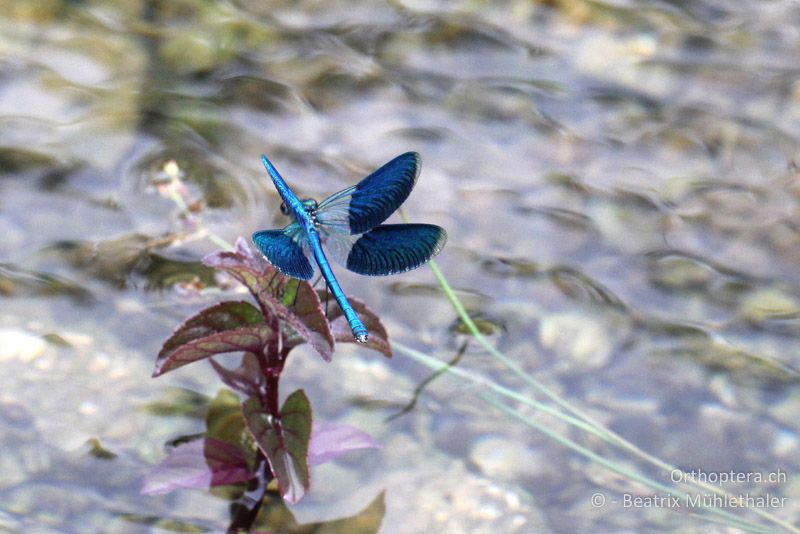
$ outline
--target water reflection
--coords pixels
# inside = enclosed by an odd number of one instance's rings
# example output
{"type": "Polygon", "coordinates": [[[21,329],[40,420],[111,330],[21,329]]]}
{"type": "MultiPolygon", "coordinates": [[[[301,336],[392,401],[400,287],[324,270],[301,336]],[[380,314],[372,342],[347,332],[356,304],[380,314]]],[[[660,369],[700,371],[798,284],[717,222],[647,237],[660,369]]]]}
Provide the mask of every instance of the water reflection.
{"type": "MultiPolygon", "coordinates": [[[[182,374],[160,384],[147,380],[157,348],[179,320],[231,291],[197,262],[219,246],[204,238],[211,233],[230,243],[258,228],[280,226],[279,201],[259,166],[258,155],[267,151],[296,181],[301,195],[320,198],[349,184],[395,154],[417,149],[425,161],[410,217],[446,227],[450,243],[439,264],[472,316],[484,320],[492,345],[565,396],[592,408],[617,431],[652,453],[688,467],[798,472],[797,334],[800,330],[798,120],[797,49],[800,14],[794,3],[696,1],[628,4],[604,2],[351,2],[159,1],[90,3],[54,0],[9,2],[0,16],[0,382],[0,435],[0,528],[74,530],[110,522],[119,530],[163,528],[217,531],[228,527],[228,502],[195,491],[166,501],[138,496],[138,473],[161,458],[161,442],[202,431],[201,417],[158,416],[144,409],[170,385],[213,395],[212,374],[182,374]],[[170,161],[181,170],[186,202],[180,207],[161,186],[170,161]],[[84,449],[93,437],[118,458],[101,462],[84,449]]],[[[385,445],[377,460],[339,463],[320,473],[316,493],[292,512],[302,524],[355,514],[386,489],[385,532],[456,531],[543,532],[657,530],[675,522],[674,511],[591,509],[588,498],[596,488],[633,491],[608,472],[576,462],[571,453],[480,403],[477,391],[443,376],[424,387],[415,411],[383,424],[431,374],[405,359],[366,364],[357,351],[343,347],[329,366],[298,355],[291,379],[317,395],[325,419],[357,420],[385,445]]],[[[448,361],[464,343],[461,324],[428,271],[419,270],[392,281],[343,278],[342,283],[381,314],[392,337],[448,361]]],[[[524,393],[529,391],[479,347],[469,345],[457,367],[481,372],[524,393]]],[[[770,490],[790,497],[782,516],[796,517],[798,486],[792,478],[770,490]]]]}

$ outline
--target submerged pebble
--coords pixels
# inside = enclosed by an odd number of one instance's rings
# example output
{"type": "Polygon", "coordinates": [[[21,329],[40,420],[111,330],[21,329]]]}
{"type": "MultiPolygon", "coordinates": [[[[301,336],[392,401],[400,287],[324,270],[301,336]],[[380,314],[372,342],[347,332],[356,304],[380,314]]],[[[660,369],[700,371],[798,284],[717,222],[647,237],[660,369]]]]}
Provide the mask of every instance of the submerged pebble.
{"type": "Polygon", "coordinates": [[[43,471],[50,466],[50,455],[44,436],[37,430],[33,414],[21,403],[13,401],[2,401],[0,405],[0,426],[3,430],[0,436],[0,488],[12,486],[29,478],[35,473],[43,471]]]}
{"type": "Polygon", "coordinates": [[[586,368],[598,368],[604,366],[609,360],[612,350],[612,341],[604,324],[591,316],[574,313],[562,313],[544,317],[539,324],[539,339],[543,346],[555,352],[558,356],[569,358],[578,364],[586,368]]]}
{"type": "Polygon", "coordinates": [[[23,330],[13,329],[0,330],[0,362],[3,362],[15,360],[22,363],[29,363],[44,354],[47,344],[45,340],[38,336],[29,333],[23,330]]]}
{"type": "Polygon", "coordinates": [[[779,423],[797,432],[800,432],[800,395],[795,388],[781,399],[768,408],[768,413],[779,423]]]}
{"type": "Polygon", "coordinates": [[[508,486],[475,476],[464,469],[462,465],[456,462],[447,466],[440,463],[438,468],[431,466],[426,472],[400,471],[387,478],[393,490],[387,493],[388,511],[383,525],[391,525],[391,532],[401,534],[414,534],[420,532],[468,532],[478,534],[494,534],[498,533],[519,534],[533,532],[545,534],[551,531],[542,512],[536,508],[534,500],[524,492],[519,492],[508,486]]]}
{"type": "Polygon", "coordinates": [[[546,470],[547,464],[541,465],[542,458],[535,454],[522,442],[512,438],[501,436],[483,436],[474,442],[469,455],[471,461],[490,479],[519,480],[520,478],[533,477],[542,472],[542,468],[546,470]]]}
{"type": "Polygon", "coordinates": [[[765,288],[757,291],[747,296],[742,302],[740,308],[740,312],[744,318],[755,323],[760,323],[772,319],[776,319],[796,317],[800,314],[800,304],[796,298],[779,289],[771,288],[765,288]]]}

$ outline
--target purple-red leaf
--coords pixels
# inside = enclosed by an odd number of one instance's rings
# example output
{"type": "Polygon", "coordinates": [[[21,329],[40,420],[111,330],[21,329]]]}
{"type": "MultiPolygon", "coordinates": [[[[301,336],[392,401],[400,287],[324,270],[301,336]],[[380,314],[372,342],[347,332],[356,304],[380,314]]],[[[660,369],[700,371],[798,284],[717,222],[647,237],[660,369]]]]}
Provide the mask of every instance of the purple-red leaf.
{"type": "Polygon", "coordinates": [[[253,476],[249,469],[244,455],[238,447],[229,443],[211,438],[192,440],[172,449],[166,458],[145,476],[142,494],[160,494],[183,488],[193,488],[206,489],[213,486],[234,484],[250,480],[253,476]]]}
{"type": "MultiPolygon", "coordinates": [[[[212,366],[224,383],[231,387],[231,388],[244,394],[248,397],[260,395],[266,386],[265,376],[259,364],[257,357],[252,352],[248,352],[243,355],[240,365],[234,369],[229,369],[218,363],[214,359],[209,360],[212,366]]],[[[237,409],[240,407],[237,401],[237,409]]]]}
{"type": "Polygon", "coordinates": [[[309,283],[284,276],[268,263],[258,252],[254,252],[243,238],[238,238],[235,252],[221,252],[210,254],[203,259],[205,265],[223,270],[246,286],[262,307],[278,317],[282,326],[287,326],[287,346],[293,347],[305,341],[309,342],[325,361],[330,361],[333,352],[334,340],[317,294],[309,283]]]}
{"type": "Polygon", "coordinates": [[[200,312],[181,325],[164,344],[158,356],[153,376],[157,376],[188,363],[220,353],[242,350],[261,350],[274,333],[265,323],[263,317],[257,308],[247,302],[228,301],[215,305],[200,312]]]}
{"type": "Polygon", "coordinates": [[[156,366],[153,376],[158,376],[187,364],[219,354],[231,352],[262,352],[276,334],[268,325],[258,325],[238,328],[209,335],[184,344],[169,352],[162,352],[157,359],[156,366]]]}
{"type": "MultiPolygon", "coordinates": [[[[388,341],[388,335],[378,316],[363,302],[353,297],[347,297],[350,303],[369,332],[368,342],[364,345],[375,350],[390,358],[392,354],[391,347],[388,341]]],[[[352,332],[347,321],[338,305],[329,306],[328,318],[333,335],[336,342],[355,342],[352,332]]],[[[320,290],[319,294],[324,298],[324,290],[320,290]]]]}
{"type": "Polygon", "coordinates": [[[357,428],[348,425],[325,422],[314,422],[312,432],[311,439],[308,451],[308,463],[312,466],[321,464],[330,461],[351,451],[369,448],[380,448],[380,444],[368,434],[357,428]]]}
{"type": "Polygon", "coordinates": [[[221,251],[207,255],[202,260],[205,265],[217,269],[224,270],[248,288],[253,295],[257,297],[263,291],[272,291],[271,286],[280,282],[281,274],[273,267],[259,254],[253,252],[241,236],[236,240],[235,251],[221,251]]]}
{"type": "Polygon", "coordinates": [[[288,332],[286,343],[287,347],[294,347],[306,340],[325,361],[331,361],[334,346],[334,337],[316,292],[308,282],[297,282],[296,293],[289,312],[286,316],[279,315],[290,326],[292,331],[288,332]]]}
{"type": "Polygon", "coordinates": [[[265,411],[258,399],[252,397],[243,403],[243,410],[246,423],[258,445],[269,461],[271,471],[277,479],[280,493],[287,502],[296,503],[302,498],[309,486],[308,450],[312,423],[312,417],[310,404],[303,390],[297,390],[285,400],[279,418],[272,418],[265,411]]]}
{"type": "Polygon", "coordinates": [[[264,320],[259,310],[247,301],[226,301],[210,307],[196,314],[177,328],[164,344],[161,353],[168,351],[187,342],[212,333],[244,326],[263,324],[264,320]]]}

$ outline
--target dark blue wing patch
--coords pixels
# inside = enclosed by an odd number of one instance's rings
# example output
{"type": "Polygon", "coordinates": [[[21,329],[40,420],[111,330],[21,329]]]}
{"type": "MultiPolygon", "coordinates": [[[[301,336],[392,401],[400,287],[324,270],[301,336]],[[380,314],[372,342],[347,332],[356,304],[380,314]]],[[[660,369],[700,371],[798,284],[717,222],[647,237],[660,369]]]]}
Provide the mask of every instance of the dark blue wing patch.
{"type": "Polygon", "coordinates": [[[420,156],[415,152],[408,152],[396,157],[372,173],[356,185],[352,191],[349,206],[349,225],[351,234],[360,234],[377,226],[387,219],[406,200],[414,186],[419,173],[420,165],[420,156]]]}
{"type": "Polygon", "coordinates": [[[353,244],[347,257],[346,268],[353,272],[364,275],[388,275],[407,271],[419,267],[441,251],[446,242],[447,236],[445,230],[438,226],[426,224],[398,224],[396,225],[380,225],[362,235],[353,244]]]}
{"type": "Polygon", "coordinates": [[[292,233],[286,230],[292,226],[282,230],[267,230],[256,232],[252,235],[252,240],[261,253],[266,257],[268,261],[284,274],[294,278],[308,280],[313,277],[314,270],[302,247],[292,238],[292,233]]]}

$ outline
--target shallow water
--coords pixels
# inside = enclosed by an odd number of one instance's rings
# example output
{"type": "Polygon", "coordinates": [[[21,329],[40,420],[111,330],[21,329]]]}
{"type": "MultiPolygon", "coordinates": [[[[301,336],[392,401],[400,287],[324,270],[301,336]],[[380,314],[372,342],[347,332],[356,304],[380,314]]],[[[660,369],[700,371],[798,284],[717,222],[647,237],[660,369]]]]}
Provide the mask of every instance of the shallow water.
{"type": "MultiPolygon", "coordinates": [[[[240,235],[286,224],[259,156],[266,152],[298,194],[320,198],[347,186],[399,153],[414,149],[422,155],[422,175],[403,211],[409,220],[442,225],[450,237],[437,263],[493,344],[543,383],[645,451],[690,471],[785,473],[785,479],[769,486],[728,485],[725,490],[786,497],[767,511],[793,524],[800,522],[798,344],[800,329],[800,68],[800,5],[796,2],[329,2],[0,2],[0,530],[33,532],[190,530],[222,531],[229,524],[228,500],[198,490],[142,497],[141,477],[163,457],[165,441],[204,430],[203,407],[222,385],[205,363],[150,380],[158,347],[181,320],[234,289],[196,290],[215,281],[198,260],[219,247],[206,234],[232,242],[240,235]],[[192,214],[188,215],[164,191],[165,166],[176,161],[192,214]],[[96,437],[108,456],[86,444],[96,437]]],[[[385,489],[387,509],[381,532],[717,532],[724,528],[666,506],[622,506],[623,496],[654,494],[576,454],[483,402],[480,389],[443,376],[426,386],[414,410],[387,423],[431,372],[399,352],[390,361],[348,344],[327,365],[305,348],[293,354],[284,387],[305,389],[319,418],[355,424],[382,442],[382,450],[361,452],[314,471],[311,494],[292,511],[302,523],[354,515],[385,489]],[[591,505],[594,492],[608,497],[604,506],[591,505]]],[[[446,361],[464,349],[459,364],[530,396],[534,392],[466,336],[430,270],[424,267],[398,277],[369,279],[336,270],[346,291],[367,301],[386,324],[390,338],[446,361]]],[[[540,417],[544,424],[615,460],[633,461],[557,421],[540,417]]],[[[668,484],[668,474],[645,469],[654,479],[668,484]]]]}

